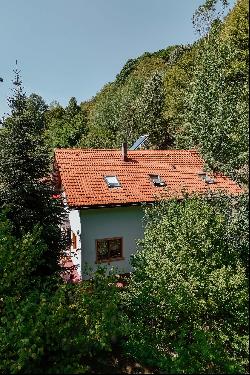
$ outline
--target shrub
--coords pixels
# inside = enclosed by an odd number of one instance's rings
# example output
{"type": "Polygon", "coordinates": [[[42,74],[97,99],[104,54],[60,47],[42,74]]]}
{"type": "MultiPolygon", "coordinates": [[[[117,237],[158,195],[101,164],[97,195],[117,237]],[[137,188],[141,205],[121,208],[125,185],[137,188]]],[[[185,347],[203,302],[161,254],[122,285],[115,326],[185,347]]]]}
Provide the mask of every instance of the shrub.
{"type": "Polygon", "coordinates": [[[110,351],[113,337],[117,335],[120,329],[119,318],[117,311],[117,289],[112,284],[110,279],[105,277],[100,271],[93,282],[85,282],[81,284],[63,284],[55,290],[54,282],[47,281],[47,288],[42,292],[38,290],[33,290],[22,299],[18,300],[14,297],[5,297],[2,307],[0,322],[0,372],[8,374],[23,373],[29,374],[34,373],[84,373],[88,371],[88,364],[92,357],[101,352],[110,351]]]}
{"type": "Polygon", "coordinates": [[[153,208],[146,209],[145,221],[146,219],[145,237],[140,243],[139,250],[133,258],[132,263],[135,269],[124,297],[124,306],[128,319],[129,338],[126,344],[127,351],[146,363],[159,367],[169,373],[200,373],[207,372],[214,373],[221,372],[226,373],[245,372],[248,358],[248,281],[247,277],[248,237],[248,200],[246,196],[228,197],[222,194],[212,194],[205,197],[189,196],[180,201],[174,199],[156,204],[153,208]]]}

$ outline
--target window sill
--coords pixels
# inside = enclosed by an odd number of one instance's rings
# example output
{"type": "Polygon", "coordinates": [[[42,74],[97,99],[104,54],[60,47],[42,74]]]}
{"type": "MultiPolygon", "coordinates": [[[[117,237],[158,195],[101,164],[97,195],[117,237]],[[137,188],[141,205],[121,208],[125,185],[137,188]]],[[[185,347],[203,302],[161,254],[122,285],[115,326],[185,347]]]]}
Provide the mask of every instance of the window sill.
{"type": "Polygon", "coordinates": [[[96,264],[108,263],[108,264],[112,262],[125,260],[125,258],[123,257],[119,257],[115,258],[112,258],[103,260],[95,261],[95,265],[96,264]]]}

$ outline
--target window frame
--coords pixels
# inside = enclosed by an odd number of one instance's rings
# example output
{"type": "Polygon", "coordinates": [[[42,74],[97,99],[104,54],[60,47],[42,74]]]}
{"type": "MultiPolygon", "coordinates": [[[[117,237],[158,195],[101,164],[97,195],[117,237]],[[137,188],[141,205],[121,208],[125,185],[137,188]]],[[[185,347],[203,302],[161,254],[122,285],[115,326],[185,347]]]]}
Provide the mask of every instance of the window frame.
{"type": "Polygon", "coordinates": [[[121,184],[119,180],[116,175],[105,175],[104,177],[105,181],[107,184],[109,188],[120,188],[121,186],[121,184]],[[108,181],[108,178],[115,178],[117,180],[117,184],[113,184],[108,181]]]}
{"type": "Polygon", "coordinates": [[[166,186],[166,182],[163,180],[159,174],[149,174],[150,181],[152,182],[155,187],[162,187],[166,186]]]}
{"type": "MultiPolygon", "coordinates": [[[[96,239],[95,242],[96,260],[95,263],[97,264],[114,262],[115,261],[120,261],[125,259],[123,255],[123,237],[110,237],[106,238],[96,239]],[[112,257],[112,259],[109,255],[109,258],[105,259],[98,259],[98,242],[103,241],[113,241],[116,240],[120,240],[121,245],[120,248],[120,256],[118,257],[112,257]]],[[[108,249],[110,255],[110,248],[108,244],[108,249]]]]}
{"type": "Polygon", "coordinates": [[[76,250],[77,248],[77,235],[73,232],[75,231],[71,231],[72,235],[71,240],[71,245],[73,250],[76,250]]]}

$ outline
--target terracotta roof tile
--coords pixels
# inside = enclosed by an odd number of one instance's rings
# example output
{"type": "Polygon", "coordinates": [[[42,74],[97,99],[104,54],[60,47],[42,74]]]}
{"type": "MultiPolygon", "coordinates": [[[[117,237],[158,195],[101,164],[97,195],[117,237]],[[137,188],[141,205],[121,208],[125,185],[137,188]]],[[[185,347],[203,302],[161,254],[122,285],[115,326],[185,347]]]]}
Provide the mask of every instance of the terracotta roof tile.
{"type": "Polygon", "coordinates": [[[145,202],[153,202],[157,196],[162,196],[169,197],[178,194],[184,189],[189,193],[196,192],[202,193],[209,189],[213,191],[218,189],[223,190],[231,194],[237,194],[243,191],[236,183],[225,176],[221,175],[214,176],[215,180],[215,184],[208,184],[197,174],[203,169],[204,163],[196,150],[144,150],[128,151],[128,161],[122,161],[120,150],[108,149],[55,149],[55,159],[59,172],[66,198],[69,207],[87,207],[101,205],[126,204],[145,202]],[[114,188],[109,188],[104,178],[106,176],[116,176],[122,187],[114,188]],[[150,179],[149,174],[159,175],[166,184],[166,187],[156,187],[150,179]]]}

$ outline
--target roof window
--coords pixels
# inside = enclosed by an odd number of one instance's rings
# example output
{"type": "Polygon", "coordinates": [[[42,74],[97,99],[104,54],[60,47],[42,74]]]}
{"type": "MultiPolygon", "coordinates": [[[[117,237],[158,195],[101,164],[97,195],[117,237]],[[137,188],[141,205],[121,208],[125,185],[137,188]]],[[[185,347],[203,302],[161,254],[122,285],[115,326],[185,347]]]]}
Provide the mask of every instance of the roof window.
{"type": "Polygon", "coordinates": [[[214,179],[207,175],[207,173],[203,171],[199,171],[201,172],[198,172],[198,176],[206,183],[209,184],[213,184],[215,183],[215,179],[214,179]]]}
{"type": "Polygon", "coordinates": [[[118,180],[116,176],[106,176],[104,177],[106,182],[110,188],[119,187],[121,186],[119,181],[118,180]]]}
{"type": "Polygon", "coordinates": [[[154,186],[161,187],[166,185],[164,181],[163,181],[159,175],[155,175],[151,174],[149,176],[154,185],[154,186]]]}
{"type": "Polygon", "coordinates": [[[204,179],[205,183],[210,184],[214,184],[215,182],[216,181],[212,178],[208,176],[207,175],[204,179]]]}

